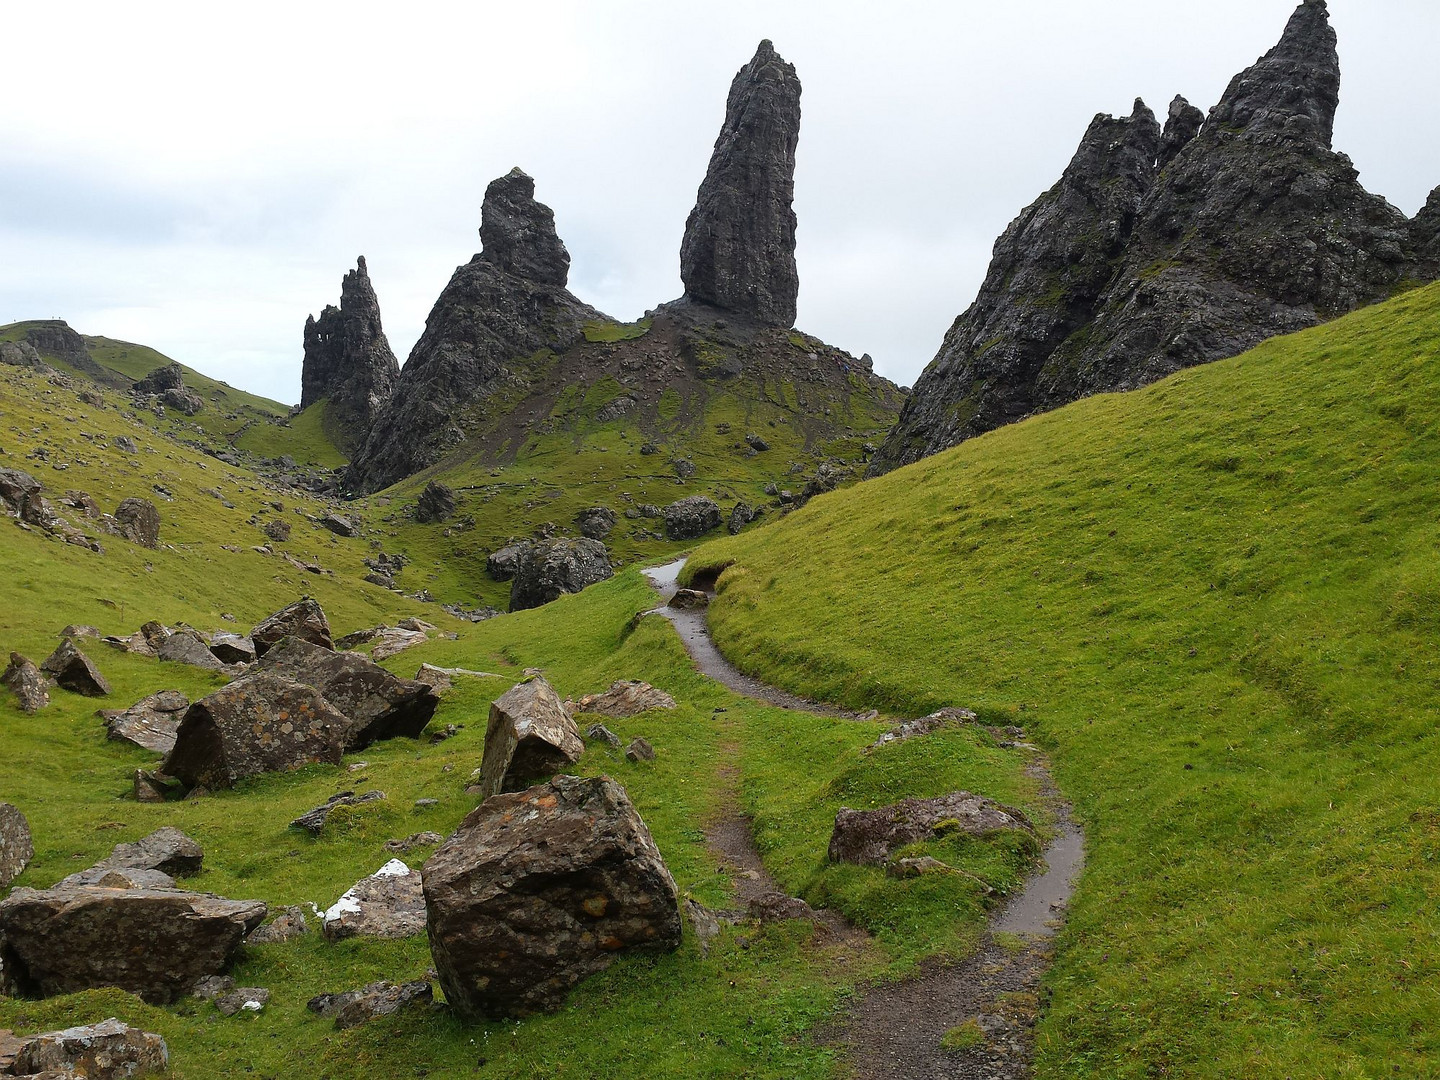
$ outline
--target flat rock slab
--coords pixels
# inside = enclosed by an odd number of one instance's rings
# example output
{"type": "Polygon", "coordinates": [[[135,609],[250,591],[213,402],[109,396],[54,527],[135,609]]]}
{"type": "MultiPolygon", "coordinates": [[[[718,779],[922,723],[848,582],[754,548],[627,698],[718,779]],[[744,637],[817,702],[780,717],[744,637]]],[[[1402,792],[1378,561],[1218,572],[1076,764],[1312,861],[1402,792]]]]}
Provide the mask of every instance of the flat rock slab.
{"type": "Polygon", "coordinates": [[[263,657],[270,648],[286,637],[294,636],[326,649],[334,648],[328,621],[318,601],[306,597],[275,613],[254,627],[250,635],[257,657],[263,657]]]}
{"type": "Polygon", "coordinates": [[[176,877],[191,876],[199,873],[202,868],[204,853],[200,844],[177,828],[167,825],[136,841],[116,845],[109,856],[97,865],[103,867],[154,870],[176,877]]]}
{"type": "Polygon", "coordinates": [[[0,889],[7,887],[23,872],[34,855],[33,843],[27,820],[21,811],[10,803],[0,803],[0,889]]]}
{"type": "Polygon", "coordinates": [[[125,710],[99,710],[98,715],[105,719],[108,737],[113,740],[127,742],[144,749],[161,754],[168,754],[173,747],[181,719],[190,702],[183,693],[173,690],[165,690],[148,696],[125,710]]]}
{"type": "Polygon", "coordinates": [[[495,678],[500,677],[492,673],[461,668],[444,668],[422,663],[415,676],[415,680],[430,686],[440,695],[451,689],[454,677],[495,678]]]}
{"type": "Polygon", "coordinates": [[[17,697],[19,706],[24,713],[33,714],[50,703],[49,688],[46,678],[35,664],[19,653],[11,652],[9,664],[0,679],[17,697]]]}
{"type": "Polygon", "coordinates": [[[578,761],[584,750],[577,728],[558,695],[546,680],[538,675],[513,687],[491,703],[479,784],[483,798],[505,791],[518,791],[534,780],[561,771],[578,761]]]}
{"type": "Polygon", "coordinates": [[[397,737],[418,738],[438,707],[439,697],[431,686],[394,675],[361,654],[334,651],[293,636],[276,643],[259,662],[253,672],[274,674],[316,688],[330,705],[348,720],[342,747],[347,751],[359,750],[377,741],[397,737]]]}
{"type": "Polygon", "coordinates": [[[0,984],[10,995],[46,997],[106,986],[122,988],[153,1004],[170,1003],[189,993],[201,977],[222,972],[236,948],[266,916],[266,905],[259,901],[236,901],[205,894],[168,890],[75,887],[39,891],[20,887],[0,904],[0,961],[0,984]]]}
{"type": "Polygon", "coordinates": [[[163,661],[183,663],[210,670],[221,671],[227,666],[212,653],[208,644],[199,634],[192,630],[182,629],[173,633],[160,644],[157,651],[158,658],[163,661]]]}
{"type": "Polygon", "coordinates": [[[270,1000],[270,992],[267,988],[239,987],[215,998],[214,1002],[218,1010],[227,1017],[243,1012],[259,1013],[270,1000]]]}
{"type": "Polygon", "coordinates": [[[428,642],[428,635],[423,631],[392,627],[383,627],[374,637],[375,644],[370,654],[372,659],[376,661],[391,657],[407,649],[428,642]]]}
{"type": "Polygon", "coordinates": [[[675,698],[643,681],[629,680],[616,682],[604,693],[586,695],[575,701],[566,701],[566,709],[573,713],[587,713],[605,716],[614,719],[622,719],[655,709],[667,710],[676,708],[675,698]]]}
{"type": "Polygon", "coordinates": [[[162,771],[191,787],[228,788],[241,778],[272,771],[283,771],[318,762],[339,764],[352,726],[350,720],[330,705],[316,688],[264,671],[245,675],[190,706],[179,727],[175,745],[162,766],[162,771]]]}
{"type": "Polygon", "coordinates": [[[130,1027],[113,1017],[99,1023],[40,1034],[26,1038],[16,1053],[14,1062],[8,1071],[19,1076],[36,1075],[75,1076],[96,1080],[114,1080],[144,1076],[163,1072],[169,1065],[168,1047],[161,1036],[130,1027]]]}
{"type": "Polygon", "coordinates": [[[40,666],[41,671],[50,675],[61,688],[86,696],[104,696],[111,692],[110,685],[93,663],[70,639],[66,639],[40,666]]]}
{"type": "Polygon", "coordinates": [[[340,993],[318,995],[306,1004],[309,1010],[327,1018],[333,1017],[337,1028],[346,1029],[379,1017],[391,1015],[407,1007],[433,1005],[433,987],[427,979],[397,984],[382,980],[357,989],[340,993]]]}
{"type": "Polygon", "coordinates": [[[422,868],[431,952],[447,1001],[460,1017],[519,1016],[558,1008],[575,983],[603,969],[626,950],[667,951],[680,945],[682,928],[675,885],[646,826],[619,784],[607,777],[560,776],[521,793],[494,795],[479,806],[422,868]]]}
{"type": "Polygon", "coordinates": [[[843,808],[837,813],[828,852],[830,861],[879,866],[888,862],[893,851],[912,843],[956,833],[978,837],[990,836],[1004,831],[1017,830],[1033,835],[1034,827],[1022,811],[964,791],[928,799],[911,798],[879,809],[865,811],[843,808]]]}
{"type": "Polygon", "coordinates": [[[425,932],[426,914],[421,872],[411,869],[400,859],[392,859],[371,876],[361,879],[324,913],[322,931],[328,941],[358,936],[393,939],[413,936],[425,932]]]}

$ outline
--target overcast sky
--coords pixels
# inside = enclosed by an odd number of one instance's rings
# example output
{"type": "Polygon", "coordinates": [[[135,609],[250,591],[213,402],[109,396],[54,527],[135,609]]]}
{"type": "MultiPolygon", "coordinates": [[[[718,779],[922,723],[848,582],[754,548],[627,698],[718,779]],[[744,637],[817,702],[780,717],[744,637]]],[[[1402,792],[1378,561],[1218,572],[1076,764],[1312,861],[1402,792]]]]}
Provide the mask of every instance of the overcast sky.
{"type": "MultiPolygon", "coordinates": [[[[1095,112],[1128,113],[1137,93],[1161,116],[1175,92],[1208,110],[1229,80],[1277,40],[1294,0],[952,0],[937,2],[811,0],[399,3],[77,3],[7,4],[5,88],[0,110],[0,321],[61,316],[82,332],[142,342],[233,384],[289,402],[298,400],[303,320],[338,297],[341,274],[365,254],[391,345],[403,363],[451,271],[478,250],[479,204],[487,182],[518,164],[532,175],[572,255],[571,290],[624,320],[680,293],[677,247],[721,120],[729,81],[765,36],[796,66],[804,89],[795,203],[799,221],[799,327],[855,354],[872,353],[879,371],[908,386],[979,287],[994,239],[1019,210],[1056,180],[1095,112]]],[[[1365,184],[1412,216],[1440,180],[1440,111],[1433,107],[1440,6],[1432,0],[1330,0],[1344,71],[1335,146],[1352,156],[1365,184]]]]}

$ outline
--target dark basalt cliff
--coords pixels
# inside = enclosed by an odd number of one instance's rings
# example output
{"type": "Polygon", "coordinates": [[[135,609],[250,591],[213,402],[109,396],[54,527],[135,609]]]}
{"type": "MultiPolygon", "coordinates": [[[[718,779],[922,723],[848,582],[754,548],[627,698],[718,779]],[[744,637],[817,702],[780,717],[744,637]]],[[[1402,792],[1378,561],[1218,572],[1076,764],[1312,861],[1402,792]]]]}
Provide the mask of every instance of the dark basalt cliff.
{"type": "Polygon", "coordinates": [[[796,149],[800,122],[800,83],[793,66],[782,60],[767,39],[761,42],[753,59],[736,74],[728,95],[725,119],[694,208],[687,221],[681,248],[681,274],[687,298],[751,317],[761,323],[789,328],[795,321],[799,279],[795,258],[796,218],[792,208],[796,149]]]}
{"type": "Polygon", "coordinates": [[[305,323],[301,407],[306,408],[323,399],[327,402],[324,425],[329,436],[342,451],[349,453],[362,444],[379,410],[392,393],[399,376],[399,365],[383,333],[378,302],[362,255],[357,261],[357,269],[346,273],[342,282],[340,306],[326,305],[319,318],[309,317],[305,323]]]}
{"type": "Polygon", "coordinates": [[[1099,392],[1136,388],[1185,367],[1237,354],[1273,335],[1295,331],[1389,295],[1408,283],[1440,277],[1436,199],[1412,222],[1385,200],[1364,190],[1349,159],[1330,148],[1340,80],[1336,38],[1323,0],[1307,0],[1294,12],[1278,45],[1235,79],[1203,123],[1182,98],[1173,103],[1163,134],[1142,107],[1126,121],[1097,116],[1061,181],[1019,216],[997,243],[987,278],[972,306],[956,320],[872,465],[872,475],[902,465],[1029,414],[1099,392]]]}
{"type": "Polygon", "coordinates": [[[363,446],[353,458],[347,478],[348,485],[362,493],[381,489],[430,465],[467,437],[467,411],[506,389],[523,388],[525,360],[544,350],[561,352],[580,339],[585,321],[605,317],[567,291],[569,257],[555,230],[553,211],[534,199],[534,180],[517,169],[489,184],[482,205],[482,251],[455,272],[427,318],[426,327],[401,372],[394,393],[380,411],[363,446]]]}

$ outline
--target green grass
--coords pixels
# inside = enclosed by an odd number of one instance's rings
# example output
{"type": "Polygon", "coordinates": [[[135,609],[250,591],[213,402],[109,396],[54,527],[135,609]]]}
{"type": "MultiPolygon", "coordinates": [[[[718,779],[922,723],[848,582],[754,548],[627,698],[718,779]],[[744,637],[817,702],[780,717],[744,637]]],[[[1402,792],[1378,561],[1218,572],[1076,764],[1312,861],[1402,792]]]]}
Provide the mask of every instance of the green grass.
{"type": "Polygon", "coordinates": [[[652,320],[645,318],[632,323],[626,323],[598,320],[592,320],[584,324],[582,330],[585,340],[592,342],[614,342],[637,339],[649,332],[652,320]]]}
{"type": "Polygon", "coordinates": [[[710,615],[722,648],[748,671],[824,700],[917,713],[959,702],[1024,725],[1051,750],[1058,779],[1087,829],[1088,864],[1048,984],[1055,996],[1039,1030],[1039,1077],[1430,1076],[1440,1051],[1440,736],[1440,651],[1440,286],[1430,286],[1230,360],[1186,371],[1135,394],[1099,396],[984,436],[882,478],[817,500],[776,527],[702,548],[690,568],[729,564],[710,615]]]}
{"type": "Polygon", "coordinates": [[[947,1050],[960,1051],[972,1049],[984,1044],[986,1040],[984,1032],[976,1019],[970,1019],[947,1030],[941,1040],[941,1046],[947,1050]]]}
{"type": "Polygon", "coordinates": [[[324,424],[327,399],[321,399],[293,417],[251,424],[234,440],[234,447],[268,458],[290,457],[299,464],[337,468],[346,464],[346,459],[326,434],[324,424]]]}

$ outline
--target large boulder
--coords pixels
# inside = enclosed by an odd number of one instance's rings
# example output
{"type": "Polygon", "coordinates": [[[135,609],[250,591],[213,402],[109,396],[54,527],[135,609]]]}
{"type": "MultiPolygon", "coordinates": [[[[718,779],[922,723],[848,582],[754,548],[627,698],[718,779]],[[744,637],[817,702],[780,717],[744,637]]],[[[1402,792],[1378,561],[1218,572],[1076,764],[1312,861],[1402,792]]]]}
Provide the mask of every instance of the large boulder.
{"type": "Polygon", "coordinates": [[[66,639],[40,666],[40,670],[51,675],[61,688],[86,696],[103,696],[111,693],[111,687],[92,662],[70,639],[66,639]]]}
{"type": "Polygon", "coordinates": [[[32,839],[28,823],[22,812],[12,804],[0,802],[0,889],[8,887],[24,870],[34,854],[32,839]]]}
{"type": "Polygon", "coordinates": [[[360,653],[334,651],[293,636],[274,645],[257,664],[256,672],[265,672],[317,688],[327,703],[344,716],[348,723],[343,742],[344,750],[357,750],[376,741],[400,736],[418,738],[434,713],[440,699],[431,686],[396,676],[360,653]]]}
{"type": "Polygon", "coordinates": [[[13,995],[47,997],[101,987],[120,987],[155,1005],[172,1002],[187,994],[200,978],[221,972],[244,937],[264,919],[267,905],[259,901],[240,901],[171,889],[124,889],[84,886],[39,890],[19,888],[0,904],[0,988],[13,995]]]}
{"type": "Polygon", "coordinates": [[[179,629],[164,639],[157,651],[158,658],[163,661],[183,663],[210,670],[223,670],[225,665],[211,650],[209,645],[196,631],[188,629],[179,629]]]}
{"type": "Polygon", "coordinates": [[[432,480],[426,485],[417,501],[415,515],[417,522],[424,523],[443,521],[453,514],[456,508],[456,500],[454,492],[449,486],[439,481],[432,480]]]}
{"type": "Polygon", "coordinates": [[[830,861],[879,866],[888,862],[893,851],[909,844],[955,834],[984,838],[1005,831],[1018,831],[1034,836],[1033,825],[1022,811],[964,791],[927,799],[911,798],[879,809],[863,811],[842,807],[836,815],[828,851],[830,861]]]}
{"type": "Polygon", "coordinates": [[[19,653],[11,652],[9,664],[0,679],[17,697],[19,706],[24,712],[32,714],[49,704],[49,690],[47,681],[35,664],[19,653]]]}
{"type": "Polygon", "coordinates": [[[270,648],[285,637],[298,637],[323,648],[330,649],[334,647],[328,622],[319,602],[309,597],[305,597],[265,619],[253,628],[250,635],[257,657],[263,657],[270,648]]]}
{"type": "Polygon", "coordinates": [[[575,701],[566,701],[566,709],[572,713],[584,713],[601,715],[615,719],[627,718],[654,709],[670,710],[676,708],[676,701],[671,695],[643,681],[629,680],[616,682],[604,693],[585,695],[575,701]]]}
{"type": "Polygon", "coordinates": [[[175,877],[191,876],[199,873],[202,868],[204,853],[200,844],[177,828],[167,825],[136,841],[116,845],[109,856],[96,865],[104,867],[153,870],[175,877]]]}
{"type": "Polygon", "coordinates": [[[423,867],[428,932],[436,970],[450,1006],[460,1017],[517,1016],[558,1008],[573,985],[608,966],[619,955],[630,950],[671,951],[680,945],[682,929],[675,885],[646,826],[619,784],[607,777],[560,776],[523,792],[495,796],[482,803],[423,867]]]}
{"type": "Polygon", "coordinates": [[[663,508],[666,536],[672,540],[684,540],[697,538],[719,527],[722,520],[720,507],[711,499],[705,496],[693,495],[681,499],[663,508]]]}
{"type": "Polygon", "coordinates": [[[613,529],[618,519],[614,510],[605,506],[595,506],[580,511],[576,516],[576,525],[583,536],[596,540],[604,540],[613,529]]]}
{"type": "Polygon", "coordinates": [[[422,889],[422,874],[399,859],[391,859],[375,873],[357,882],[324,913],[322,931],[326,939],[333,941],[355,936],[395,939],[418,935],[426,930],[426,912],[422,889]]]}
{"type": "Polygon", "coordinates": [[[588,586],[612,577],[613,571],[605,545],[599,541],[587,538],[559,538],[534,542],[526,546],[520,554],[512,583],[510,606],[512,611],[537,607],[554,600],[564,593],[576,593],[588,586]]]}
{"type": "Polygon", "coordinates": [[[352,722],[328,703],[319,690],[270,671],[248,674],[189,706],[177,732],[176,742],[161,770],[192,787],[227,788],[246,776],[292,769],[316,762],[339,764],[352,722]]]}
{"type": "Polygon", "coordinates": [[[48,1032],[24,1038],[8,1071],[16,1076],[60,1077],[81,1077],[87,1080],[124,1080],[164,1072],[169,1062],[168,1048],[162,1036],[131,1027],[113,1017],[95,1024],[48,1032]]]}
{"type": "Polygon", "coordinates": [[[122,501],[115,512],[116,530],[119,535],[133,543],[152,549],[158,548],[161,521],[158,509],[151,501],[142,498],[132,497],[122,501]]]}
{"type": "Polygon", "coordinates": [[[538,676],[515,686],[492,702],[486,732],[480,784],[482,798],[506,791],[518,791],[537,779],[562,771],[578,761],[584,750],[577,728],[558,695],[546,680],[538,676]]]}
{"type": "Polygon", "coordinates": [[[164,690],[148,696],[125,710],[99,710],[99,714],[106,722],[108,738],[128,743],[161,754],[168,754],[173,747],[180,722],[190,702],[183,693],[173,690],[164,690]]]}
{"type": "Polygon", "coordinates": [[[30,474],[22,470],[9,468],[0,468],[0,499],[12,513],[20,513],[29,498],[33,496],[38,496],[42,490],[42,484],[30,474]]]}
{"type": "Polygon", "coordinates": [[[486,563],[487,574],[494,580],[502,582],[513,579],[525,550],[530,546],[529,542],[519,542],[505,545],[488,556],[486,563]]]}
{"type": "Polygon", "coordinates": [[[172,363],[155,368],[133,384],[134,392],[142,394],[160,394],[167,390],[185,388],[183,368],[177,363],[172,363]]]}
{"type": "Polygon", "coordinates": [[[218,660],[227,665],[253,663],[256,659],[255,647],[249,636],[221,631],[210,635],[209,650],[218,660]]]}

